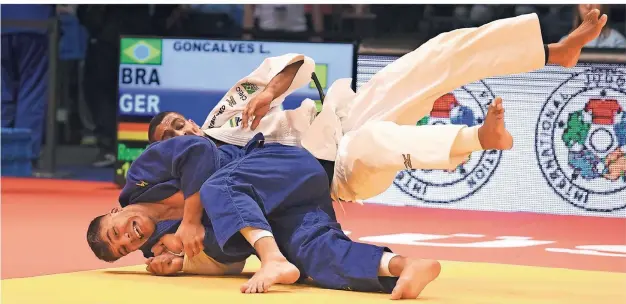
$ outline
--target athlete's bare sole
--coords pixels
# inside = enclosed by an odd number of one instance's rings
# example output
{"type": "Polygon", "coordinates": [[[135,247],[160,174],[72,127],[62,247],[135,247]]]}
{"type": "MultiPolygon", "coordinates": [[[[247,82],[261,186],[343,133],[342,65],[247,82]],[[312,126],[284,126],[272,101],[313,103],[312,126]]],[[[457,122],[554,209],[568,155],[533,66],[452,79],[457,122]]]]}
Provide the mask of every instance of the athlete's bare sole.
{"type": "Polygon", "coordinates": [[[416,299],[428,284],[437,278],[441,271],[441,267],[440,263],[434,260],[416,259],[407,258],[407,261],[405,266],[401,273],[396,285],[391,294],[391,300],[408,299],[416,299]]]}
{"type": "Polygon", "coordinates": [[[599,36],[604,26],[606,25],[608,17],[604,13],[601,17],[599,9],[594,9],[585,16],[581,25],[560,42],[548,45],[549,53],[548,63],[555,64],[565,67],[572,67],[576,65],[581,54],[581,50],[585,45],[599,36]]]}
{"type": "Polygon", "coordinates": [[[286,284],[286,285],[295,283],[299,278],[300,272],[296,267],[285,259],[273,261],[268,261],[262,264],[261,268],[253,276],[250,280],[241,286],[240,291],[243,293],[262,293],[266,292],[275,284],[286,284]]]}
{"type": "Polygon", "coordinates": [[[505,127],[504,118],[504,108],[502,104],[502,100],[500,97],[496,97],[489,107],[483,125],[479,128],[478,133],[479,140],[481,145],[484,150],[510,150],[513,146],[513,139],[511,135],[505,127]]]}

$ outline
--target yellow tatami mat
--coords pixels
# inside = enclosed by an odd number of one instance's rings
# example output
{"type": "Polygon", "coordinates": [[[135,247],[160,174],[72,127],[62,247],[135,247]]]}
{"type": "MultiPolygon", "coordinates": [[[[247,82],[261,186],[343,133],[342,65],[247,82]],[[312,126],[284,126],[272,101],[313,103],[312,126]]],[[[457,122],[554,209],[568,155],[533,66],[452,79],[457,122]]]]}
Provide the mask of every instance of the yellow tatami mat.
{"type": "MultiPolygon", "coordinates": [[[[388,295],[328,290],[300,285],[275,287],[272,293],[257,295],[239,294],[239,286],[246,280],[245,276],[229,278],[187,277],[157,277],[146,274],[144,265],[129,267],[16,279],[3,280],[1,302],[5,304],[71,304],[117,304],[130,303],[134,304],[226,303],[253,303],[258,304],[295,303],[299,304],[316,303],[375,303],[388,300],[388,295]]],[[[421,303],[494,303],[503,304],[526,303],[597,303],[601,304],[626,303],[626,274],[519,266],[460,262],[443,262],[442,275],[422,293],[421,303]]],[[[250,259],[245,271],[253,271],[259,267],[258,259],[250,259]]]]}

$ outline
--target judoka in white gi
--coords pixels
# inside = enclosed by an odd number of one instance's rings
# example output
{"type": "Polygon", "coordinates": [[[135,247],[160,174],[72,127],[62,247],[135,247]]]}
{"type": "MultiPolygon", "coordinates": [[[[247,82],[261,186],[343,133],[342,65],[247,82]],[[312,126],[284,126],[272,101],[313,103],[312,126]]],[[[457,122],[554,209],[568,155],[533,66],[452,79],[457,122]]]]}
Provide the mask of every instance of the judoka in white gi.
{"type": "Polygon", "coordinates": [[[322,111],[317,117],[314,101],[307,99],[295,110],[282,111],[279,106],[287,95],[309,83],[315,65],[312,59],[303,55],[291,54],[266,59],[254,72],[240,80],[212,110],[201,127],[177,113],[162,113],[154,118],[149,131],[149,139],[156,141],[183,134],[205,135],[222,142],[242,146],[257,132],[262,132],[269,142],[303,146],[320,160],[334,163],[331,192],[334,199],[342,201],[359,201],[382,193],[389,187],[398,171],[406,169],[452,169],[465,161],[471,152],[483,150],[506,150],[512,148],[513,139],[505,128],[502,103],[498,98],[492,103],[482,126],[446,125],[415,126],[416,122],[428,114],[437,98],[463,85],[488,77],[527,72],[542,68],[546,63],[569,67],[576,65],[582,46],[598,36],[607,19],[596,10],[590,12],[580,27],[559,43],[543,45],[539,20],[536,13],[495,21],[480,27],[461,29],[441,34],[381,70],[356,93],[350,87],[351,79],[340,79],[333,83],[327,92],[322,111]],[[242,91],[246,99],[242,101],[239,96],[242,91]],[[247,95],[245,88],[254,93],[247,95]],[[249,129],[249,120],[253,120],[249,129]]]}

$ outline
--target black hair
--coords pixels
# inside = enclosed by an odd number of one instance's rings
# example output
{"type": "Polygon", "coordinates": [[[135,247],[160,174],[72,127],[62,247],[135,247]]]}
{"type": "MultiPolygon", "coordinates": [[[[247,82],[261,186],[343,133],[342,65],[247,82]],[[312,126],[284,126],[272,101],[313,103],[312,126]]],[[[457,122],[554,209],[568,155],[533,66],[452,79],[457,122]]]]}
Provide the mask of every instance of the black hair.
{"type": "Polygon", "coordinates": [[[183,115],[179,113],[174,111],[165,111],[159,113],[152,118],[149,124],[148,135],[148,139],[149,143],[152,143],[156,141],[154,137],[154,133],[157,127],[163,120],[167,115],[174,113],[174,114],[178,114],[182,116],[183,115]]]}
{"type": "Polygon", "coordinates": [[[100,236],[100,232],[101,222],[104,216],[104,214],[93,219],[89,225],[87,231],[87,241],[91,249],[98,259],[108,262],[115,262],[118,258],[114,256],[109,247],[100,236]]]}

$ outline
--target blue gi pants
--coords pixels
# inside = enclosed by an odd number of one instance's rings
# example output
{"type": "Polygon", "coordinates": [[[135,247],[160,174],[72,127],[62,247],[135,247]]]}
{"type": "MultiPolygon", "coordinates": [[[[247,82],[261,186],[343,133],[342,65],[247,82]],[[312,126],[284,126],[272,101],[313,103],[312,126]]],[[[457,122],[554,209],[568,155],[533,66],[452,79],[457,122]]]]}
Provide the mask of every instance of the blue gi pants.
{"type": "Polygon", "coordinates": [[[30,146],[32,159],[37,159],[40,152],[45,119],[48,81],[48,42],[45,34],[18,32],[14,33],[3,33],[1,40],[2,94],[2,104],[1,115],[2,127],[23,128],[31,129],[32,134],[30,146]]]}
{"type": "Polygon", "coordinates": [[[236,255],[242,249],[240,229],[251,227],[272,231],[277,243],[287,259],[300,269],[303,277],[324,288],[372,292],[381,291],[390,293],[398,278],[378,277],[378,270],[382,254],[387,248],[354,242],[345,235],[336,219],[329,193],[328,178],[322,166],[309,152],[301,148],[270,144],[263,146],[249,144],[245,149],[247,154],[221,168],[202,185],[200,192],[202,203],[213,225],[218,244],[226,255],[236,255]]]}

